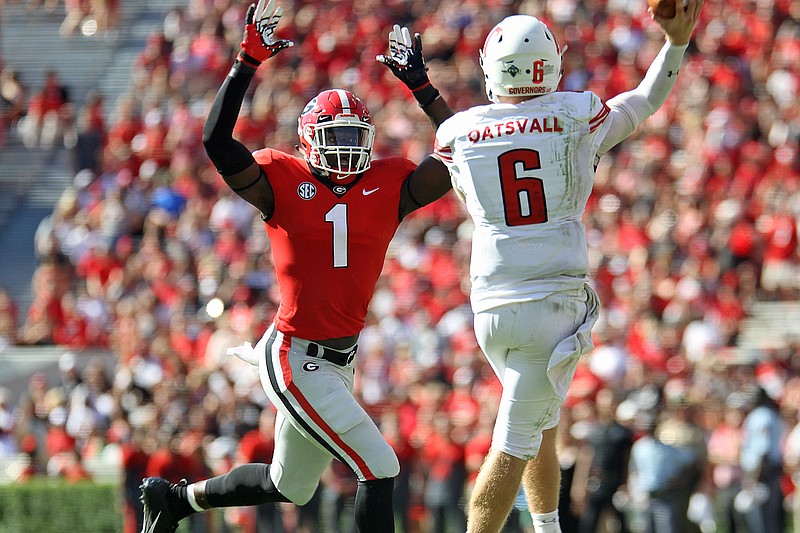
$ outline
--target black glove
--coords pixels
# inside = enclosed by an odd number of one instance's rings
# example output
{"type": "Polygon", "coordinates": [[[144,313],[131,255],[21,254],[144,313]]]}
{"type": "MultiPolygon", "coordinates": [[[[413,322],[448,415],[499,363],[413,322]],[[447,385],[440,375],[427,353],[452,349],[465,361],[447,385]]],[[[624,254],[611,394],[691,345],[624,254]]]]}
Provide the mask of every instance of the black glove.
{"type": "Polygon", "coordinates": [[[408,27],[401,27],[395,24],[389,35],[389,56],[377,55],[376,60],[386,65],[398,79],[409,88],[421,107],[425,107],[434,101],[439,95],[439,91],[431,85],[427,73],[427,69],[422,50],[422,41],[419,33],[414,34],[413,42],[408,27]]]}
{"type": "Polygon", "coordinates": [[[282,15],[282,8],[275,5],[275,0],[269,0],[265,7],[264,0],[259,0],[258,6],[251,4],[247,11],[245,28],[239,56],[240,60],[257,68],[262,62],[288,47],[293,46],[294,42],[287,40],[275,40],[274,31],[282,15]]]}

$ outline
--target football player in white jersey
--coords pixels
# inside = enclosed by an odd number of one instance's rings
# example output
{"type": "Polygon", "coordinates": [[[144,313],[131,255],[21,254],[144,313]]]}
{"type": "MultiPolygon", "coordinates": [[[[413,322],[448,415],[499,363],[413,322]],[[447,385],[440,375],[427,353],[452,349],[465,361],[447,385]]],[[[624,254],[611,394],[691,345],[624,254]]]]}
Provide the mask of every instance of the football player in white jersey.
{"type": "Polygon", "coordinates": [[[454,115],[440,126],[436,135],[437,153],[448,165],[455,190],[464,201],[474,224],[471,263],[471,300],[479,343],[504,387],[489,454],[478,476],[468,509],[468,533],[499,532],[508,515],[521,481],[524,485],[536,532],[560,532],[557,510],[560,478],[555,442],[560,410],[580,356],[593,348],[590,331],[598,316],[599,302],[588,282],[588,250],[582,215],[591,191],[598,158],[629,135],[664,103],[675,81],[704,0],[683,0],[684,7],[670,20],[651,15],[666,33],[666,42],[638,87],[605,102],[592,92],[558,92],[563,51],[551,30],[534,16],[516,15],[504,19],[491,30],[479,55],[490,105],[477,106],[454,115]]]}

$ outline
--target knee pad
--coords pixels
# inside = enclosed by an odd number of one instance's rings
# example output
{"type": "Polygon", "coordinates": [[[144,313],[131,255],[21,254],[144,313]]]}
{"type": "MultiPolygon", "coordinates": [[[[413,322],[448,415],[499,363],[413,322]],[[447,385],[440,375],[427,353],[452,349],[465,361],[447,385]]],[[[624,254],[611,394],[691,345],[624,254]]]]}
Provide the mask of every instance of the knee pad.
{"type": "Polygon", "coordinates": [[[317,489],[318,483],[311,483],[300,486],[296,485],[289,488],[278,487],[279,492],[289,499],[295,504],[299,506],[303,506],[310,501],[317,489]]]}
{"type": "Polygon", "coordinates": [[[530,460],[537,456],[542,440],[542,432],[557,426],[560,419],[560,412],[561,402],[555,399],[541,401],[515,402],[513,407],[514,411],[509,411],[506,405],[502,402],[493,434],[491,447],[523,460],[530,460]]]}
{"type": "Polygon", "coordinates": [[[304,505],[310,501],[317,489],[319,483],[319,479],[310,479],[297,476],[289,478],[282,476],[280,480],[280,485],[271,474],[270,479],[279,492],[293,503],[299,506],[304,505]]]}
{"type": "Polygon", "coordinates": [[[383,452],[381,460],[379,461],[380,469],[374,468],[373,473],[377,479],[393,478],[399,475],[400,469],[399,461],[393,449],[387,443],[386,448],[383,452]]]}

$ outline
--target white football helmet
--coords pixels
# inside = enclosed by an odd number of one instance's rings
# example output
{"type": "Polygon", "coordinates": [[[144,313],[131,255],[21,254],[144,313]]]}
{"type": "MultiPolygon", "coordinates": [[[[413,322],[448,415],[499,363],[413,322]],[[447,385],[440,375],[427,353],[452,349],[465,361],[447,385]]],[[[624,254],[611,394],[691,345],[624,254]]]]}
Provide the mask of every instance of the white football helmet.
{"type": "Polygon", "coordinates": [[[525,15],[515,15],[505,18],[490,31],[480,52],[480,63],[485,75],[486,92],[490,101],[497,102],[497,96],[533,96],[550,93],[556,90],[562,75],[562,56],[566,48],[562,49],[550,29],[536,17],[525,15]]]}

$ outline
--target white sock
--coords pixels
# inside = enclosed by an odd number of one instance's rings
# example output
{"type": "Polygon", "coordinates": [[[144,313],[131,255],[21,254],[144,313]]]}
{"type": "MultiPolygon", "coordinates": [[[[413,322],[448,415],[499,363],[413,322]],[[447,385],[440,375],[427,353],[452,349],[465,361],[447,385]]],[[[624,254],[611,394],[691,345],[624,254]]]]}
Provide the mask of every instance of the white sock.
{"type": "Polygon", "coordinates": [[[200,506],[197,502],[195,498],[194,491],[195,484],[194,483],[187,486],[187,498],[190,505],[195,511],[200,512],[206,511],[200,506]]]}
{"type": "Polygon", "coordinates": [[[559,520],[558,510],[557,509],[548,513],[539,514],[531,513],[531,516],[535,533],[562,533],[561,530],[559,520]]]}

